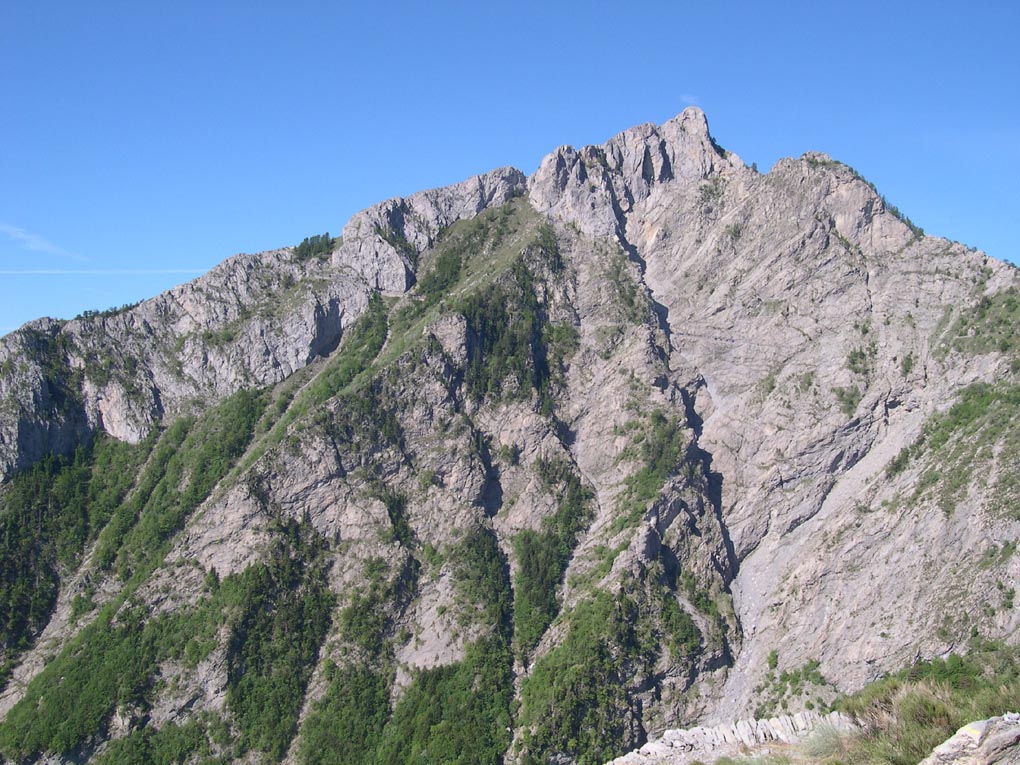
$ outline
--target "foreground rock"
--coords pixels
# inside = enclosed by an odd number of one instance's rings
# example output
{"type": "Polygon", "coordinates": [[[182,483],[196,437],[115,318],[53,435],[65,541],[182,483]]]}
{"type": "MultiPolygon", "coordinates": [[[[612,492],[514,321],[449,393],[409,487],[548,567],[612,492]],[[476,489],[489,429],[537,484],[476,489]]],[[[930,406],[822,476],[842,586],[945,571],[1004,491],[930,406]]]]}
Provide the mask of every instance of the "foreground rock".
{"type": "Polygon", "coordinates": [[[808,711],[761,720],[743,720],[730,724],[665,731],[659,739],[647,743],[637,750],[612,761],[609,765],[691,765],[697,762],[710,762],[725,756],[732,757],[752,752],[756,757],[772,753],[771,745],[793,745],[801,743],[823,727],[844,736],[855,731],[856,727],[850,719],[836,711],[826,715],[808,711]]]}
{"type": "Polygon", "coordinates": [[[1002,716],[971,723],[960,729],[956,734],[934,750],[932,754],[918,765],[1017,765],[1020,761],[1020,714],[1008,713],[1002,716]]]}

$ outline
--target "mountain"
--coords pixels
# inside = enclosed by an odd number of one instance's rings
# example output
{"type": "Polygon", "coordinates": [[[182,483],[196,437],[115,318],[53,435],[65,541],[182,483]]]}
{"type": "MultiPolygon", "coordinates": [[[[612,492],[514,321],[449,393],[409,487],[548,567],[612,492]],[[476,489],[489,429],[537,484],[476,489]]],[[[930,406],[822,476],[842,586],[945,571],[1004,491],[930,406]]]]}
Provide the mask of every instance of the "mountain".
{"type": "Polygon", "coordinates": [[[193,282],[124,310],[32,322],[0,340],[0,603],[0,751],[10,762],[602,763],[666,730],[817,707],[921,660],[1017,641],[1020,614],[1014,606],[1020,490],[1020,309],[1015,268],[957,243],[924,235],[854,170],[819,153],[781,161],[764,175],[715,143],[701,110],[690,108],[666,124],[635,127],[598,146],[558,148],[530,178],[509,167],[451,186],[381,203],[353,217],[339,238],[315,237],[294,248],[233,257],[193,282]]]}

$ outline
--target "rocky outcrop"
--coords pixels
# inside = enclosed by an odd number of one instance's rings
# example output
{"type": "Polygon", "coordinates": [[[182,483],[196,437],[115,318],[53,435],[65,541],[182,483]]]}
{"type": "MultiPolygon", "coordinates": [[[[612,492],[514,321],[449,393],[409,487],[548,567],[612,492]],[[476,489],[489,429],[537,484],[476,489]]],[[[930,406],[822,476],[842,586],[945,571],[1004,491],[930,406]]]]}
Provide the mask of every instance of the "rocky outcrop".
{"type": "Polygon", "coordinates": [[[800,744],[821,728],[843,735],[851,734],[858,729],[854,722],[838,712],[824,714],[806,711],[762,720],[746,720],[715,726],[665,730],[657,740],[650,741],[635,751],[613,760],[609,765],[687,765],[701,761],[709,761],[749,751],[767,755],[762,746],[772,743],[787,744],[800,744]]]}
{"type": "Polygon", "coordinates": [[[349,269],[316,259],[301,261],[288,249],[230,258],[203,277],[125,310],[92,314],[65,322],[46,320],[31,323],[0,340],[0,399],[6,415],[0,420],[0,478],[48,453],[66,454],[100,428],[117,439],[138,442],[156,424],[180,415],[192,407],[202,408],[240,389],[275,384],[336,348],[344,329],[366,309],[369,290],[367,284],[349,269]]]}
{"type": "Polygon", "coordinates": [[[1009,713],[1002,716],[970,723],[962,728],[952,737],[935,749],[930,756],[924,759],[919,765],[1015,765],[1020,762],[1020,714],[1009,713]]]}
{"type": "MultiPolygon", "coordinates": [[[[801,744],[822,728],[827,735],[853,736],[858,730],[852,721],[835,711],[827,715],[805,712],[777,718],[686,730],[666,730],[659,739],[648,743],[637,750],[614,760],[608,765],[686,765],[697,762],[707,762],[724,756],[751,759],[768,755],[769,743],[801,744]]],[[[917,765],[1014,765],[1020,762],[1020,714],[1008,713],[1000,716],[967,724],[917,765]]],[[[815,760],[794,747],[799,761],[810,762],[815,760]]]]}
{"type": "Polygon", "coordinates": [[[405,198],[394,198],[373,206],[353,216],[343,229],[341,246],[333,253],[333,264],[348,266],[358,273],[373,287],[388,293],[402,293],[412,285],[419,255],[431,247],[444,229],[458,220],[473,217],[485,209],[501,206],[524,191],[526,183],[525,175],[513,168],[501,168],[452,186],[417,193],[405,198]]]}
{"type": "Polygon", "coordinates": [[[744,167],[737,156],[718,147],[711,138],[705,116],[699,109],[691,108],[659,127],[649,124],[633,128],[615,137],[600,147],[588,146],[578,150],[568,146],[561,147],[545,158],[529,181],[529,196],[537,210],[574,222],[584,233],[594,236],[613,236],[623,231],[627,215],[639,204],[646,202],[656,189],[665,185],[686,185],[706,179],[712,174],[724,175],[744,167]]]}

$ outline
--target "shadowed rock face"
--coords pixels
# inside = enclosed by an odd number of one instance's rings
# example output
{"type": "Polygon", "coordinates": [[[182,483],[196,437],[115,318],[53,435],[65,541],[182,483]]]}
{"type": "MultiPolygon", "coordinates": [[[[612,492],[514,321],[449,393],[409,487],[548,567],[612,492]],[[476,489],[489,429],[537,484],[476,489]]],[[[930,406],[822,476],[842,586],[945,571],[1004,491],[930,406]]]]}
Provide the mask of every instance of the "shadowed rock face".
{"type": "MultiPolygon", "coordinates": [[[[47,453],[67,453],[99,431],[132,443],[190,413],[203,423],[238,390],[264,390],[267,403],[245,453],[161,541],[159,564],[140,583],[102,563],[91,538],[66,572],[49,624],[4,655],[12,667],[0,710],[15,717],[27,694],[47,682],[42,669],[90,619],[70,607],[85,592],[98,605],[129,597],[149,614],[190,613],[213,595],[204,578],[213,569],[220,580],[281,561],[281,543],[325,584],[330,619],[300,679],[284,749],[288,761],[305,762],[321,704],[336,698],[335,679],[356,666],[375,671],[394,710],[391,731],[428,671],[469,667],[506,713],[490,745],[516,763],[533,756],[608,760],[663,730],[770,716],[783,700],[791,713],[922,658],[962,649],[971,634],[1014,639],[1020,622],[1013,607],[986,608],[989,593],[1020,575],[1010,544],[1020,532],[1012,491],[1016,457],[1009,422],[1017,358],[1008,319],[1015,269],[955,243],[921,235],[851,169],[819,153],[781,161],[764,176],[715,143],[702,112],[692,107],[665,124],[634,127],[599,146],[558,148],[530,178],[508,167],[449,187],[384,202],[353,217],[328,257],[299,260],[292,248],[231,258],[204,277],[115,315],[32,323],[0,340],[0,474],[9,479],[47,453]],[[970,402],[962,431],[941,416],[963,396],[970,402]],[[785,671],[802,678],[796,694],[778,679],[785,671]],[[592,725],[604,731],[599,743],[581,734],[592,725]],[[386,322],[375,343],[371,321],[386,322]]],[[[115,707],[77,752],[88,756],[148,725],[154,730],[206,712],[245,727],[236,612],[224,608],[210,651],[195,662],[169,652],[151,668],[174,692],[115,707]]],[[[469,724],[462,709],[441,725],[469,724]]]]}

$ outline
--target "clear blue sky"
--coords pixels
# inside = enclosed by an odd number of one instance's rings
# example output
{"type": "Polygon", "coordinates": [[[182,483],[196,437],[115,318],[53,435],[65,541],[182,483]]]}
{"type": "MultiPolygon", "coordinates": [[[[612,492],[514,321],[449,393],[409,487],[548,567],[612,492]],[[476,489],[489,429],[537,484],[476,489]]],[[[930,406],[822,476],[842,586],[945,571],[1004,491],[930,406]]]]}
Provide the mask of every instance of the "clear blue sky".
{"type": "Polygon", "coordinates": [[[351,213],[382,199],[452,182],[506,164],[532,173],[543,155],[561,144],[599,143],[635,123],[665,121],[693,102],[705,109],[716,140],[764,170],[781,157],[821,150],[854,166],[927,232],[951,237],[1013,262],[1020,259],[1020,8],[1016,2],[646,2],[380,3],[7,0],[0,13],[0,333],[42,314],[60,317],[134,301],[191,278],[233,253],[270,249],[327,230],[336,235],[351,213]]]}

